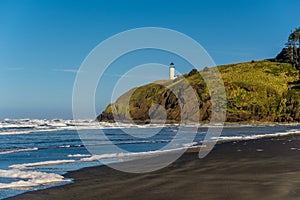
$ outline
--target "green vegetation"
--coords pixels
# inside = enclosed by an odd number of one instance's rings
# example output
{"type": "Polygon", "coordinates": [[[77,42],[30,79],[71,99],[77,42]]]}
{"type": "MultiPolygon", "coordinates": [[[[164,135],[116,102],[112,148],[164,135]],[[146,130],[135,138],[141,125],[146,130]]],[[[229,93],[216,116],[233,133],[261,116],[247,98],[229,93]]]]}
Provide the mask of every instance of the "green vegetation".
{"type": "MultiPolygon", "coordinates": [[[[254,61],[250,62],[219,66],[218,68],[223,78],[227,96],[227,122],[242,122],[240,121],[254,122],[260,121],[267,122],[291,122],[300,121],[300,92],[296,85],[298,78],[298,70],[289,63],[285,63],[266,61],[254,61]]],[[[181,112],[179,102],[174,93],[178,92],[180,98],[180,91],[185,91],[187,86],[181,84],[184,77],[189,83],[197,94],[199,103],[199,113],[188,113],[192,115],[199,114],[201,123],[209,121],[211,112],[211,105],[209,92],[203,79],[198,71],[192,70],[191,72],[178,78],[173,81],[171,80],[156,82],[133,89],[123,95],[113,104],[108,106],[104,112],[96,118],[100,121],[114,121],[112,110],[114,110],[117,118],[124,119],[128,119],[132,118],[135,122],[146,123],[150,123],[149,110],[154,104],[158,104],[164,107],[167,115],[167,123],[180,122],[181,112]],[[129,108],[126,106],[129,101],[129,108]],[[130,111],[126,114],[126,109],[130,111]],[[168,88],[172,88],[171,92],[168,88]]],[[[160,115],[161,110],[154,110],[155,115],[160,115]]],[[[189,102],[185,102],[185,105],[190,106],[189,102]]],[[[200,73],[207,73],[204,70],[200,73]]]]}

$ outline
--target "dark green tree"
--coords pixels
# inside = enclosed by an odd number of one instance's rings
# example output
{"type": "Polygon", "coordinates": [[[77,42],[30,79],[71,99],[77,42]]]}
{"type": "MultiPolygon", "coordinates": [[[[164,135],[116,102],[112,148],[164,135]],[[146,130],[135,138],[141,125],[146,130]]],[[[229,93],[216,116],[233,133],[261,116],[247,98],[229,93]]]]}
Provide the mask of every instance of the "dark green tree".
{"type": "Polygon", "coordinates": [[[290,33],[290,34],[288,38],[288,42],[286,43],[286,47],[282,49],[282,50],[277,56],[275,59],[276,61],[281,62],[291,63],[298,71],[299,69],[299,80],[300,78],[300,26],[290,33]]]}
{"type": "Polygon", "coordinates": [[[297,28],[296,30],[289,35],[287,46],[290,51],[289,51],[291,59],[293,66],[295,66],[299,71],[300,67],[299,65],[300,61],[299,51],[300,37],[300,28],[297,28]]]}

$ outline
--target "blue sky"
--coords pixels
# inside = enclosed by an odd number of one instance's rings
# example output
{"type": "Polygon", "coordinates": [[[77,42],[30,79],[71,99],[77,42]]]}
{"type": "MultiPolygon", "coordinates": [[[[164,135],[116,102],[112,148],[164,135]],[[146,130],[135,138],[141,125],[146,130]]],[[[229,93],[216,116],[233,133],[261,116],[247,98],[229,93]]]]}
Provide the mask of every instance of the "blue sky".
{"type": "MultiPolygon", "coordinates": [[[[34,1],[0,0],[0,119],[5,118],[72,118],[72,90],[77,71],[84,59],[95,46],[110,36],[129,29],[149,26],[170,28],[181,32],[193,38],[205,48],[218,65],[222,64],[240,62],[274,57],[281,50],[291,30],[300,25],[300,17],[299,13],[300,1],[259,0],[233,1],[165,1],[142,1],[138,0],[126,1],[78,1],[39,0],[34,1]]],[[[171,55],[150,52],[147,56],[145,53],[133,57],[139,62],[131,62],[125,59],[109,71],[100,83],[105,85],[101,91],[97,91],[96,100],[99,104],[95,105],[99,113],[111,99],[106,94],[113,86],[120,71],[121,65],[141,64],[153,61],[168,65],[170,61],[176,58],[171,55]]],[[[181,69],[183,73],[189,72],[190,68],[181,69]]]]}

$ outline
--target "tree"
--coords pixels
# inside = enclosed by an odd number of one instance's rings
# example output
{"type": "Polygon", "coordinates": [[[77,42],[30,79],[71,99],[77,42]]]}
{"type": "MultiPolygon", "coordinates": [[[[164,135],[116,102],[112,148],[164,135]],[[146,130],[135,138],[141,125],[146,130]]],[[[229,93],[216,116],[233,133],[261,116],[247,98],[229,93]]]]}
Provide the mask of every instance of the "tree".
{"type": "Polygon", "coordinates": [[[300,27],[296,29],[295,30],[295,31],[290,34],[289,39],[291,41],[292,47],[292,53],[293,51],[295,65],[298,70],[300,70],[300,54],[299,50],[300,44],[300,27]]]}
{"type": "Polygon", "coordinates": [[[291,64],[299,70],[300,68],[299,64],[300,64],[299,48],[300,42],[300,27],[298,28],[296,28],[295,31],[291,32],[291,33],[288,38],[288,41],[286,45],[288,50],[288,55],[286,55],[290,57],[291,64]]]}
{"type": "Polygon", "coordinates": [[[295,31],[290,34],[289,39],[292,43],[293,44],[299,48],[300,40],[300,27],[299,27],[295,29],[295,31]]]}
{"type": "Polygon", "coordinates": [[[288,38],[288,42],[286,43],[286,47],[282,49],[282,50],[277,56],[275,60],[280,62],[284,62],[291,63],[298,71],[299,69],[299,79],[300,77],[300,27],[299,27],[292,31],[288,38]]]}
{"type": "Polygon", "coordinates": [[[188,76],[191,76],[198,73],[197,69],[193,69],[189,72],[188,76]]]}

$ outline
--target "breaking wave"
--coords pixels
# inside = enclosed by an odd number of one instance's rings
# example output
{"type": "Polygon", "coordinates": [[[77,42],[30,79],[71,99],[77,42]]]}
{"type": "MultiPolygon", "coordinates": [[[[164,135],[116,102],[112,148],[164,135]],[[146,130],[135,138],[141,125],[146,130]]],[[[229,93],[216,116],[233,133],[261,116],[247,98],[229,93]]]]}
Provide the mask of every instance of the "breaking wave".
{"type": "Polygon", "coordinates": [[[41,185],[58,183],[59,182],[65,182],[72,181],[69,179],[64,179],[64,177],[58,174],[41,172],[33,171],[24,171],[17,169],[11,169],[9,170],[0,170],[0,177],[7,178],[17,179],[19,180],[9,183],[0,183],[0,189],[19,188],[28,188],[37,186],[41,185]]]}
{"type": "Polygon", "coordinates": [[[246,135],[238,136],[227,136],[213,137],[210,139],[221,141],[232,141],[249,140],[258,139],[262,138],[279,137],[291,135],[296,134],[300,134],[300,130],[294,129],[296,130],[290,130],[286,132],[271,133],[265,134],[246,135]]]}
{"type": "MultiPolygon", "coordinates": [[[[46,119],[5,119],[0,122],[0,135],[26,134],[33,132],[44,132],[64,130],[72,130],[107,129],[130,128],[155,128],[164,127],[167,125],[162,124],[149,124],[145,125],[113,123],[101,122],[97,122],[93,120],[72,120],[54,119],[50,120],[46,119]]],[[[177,125],[175,125],[168,125],[173,127],[177,125]]]]}

